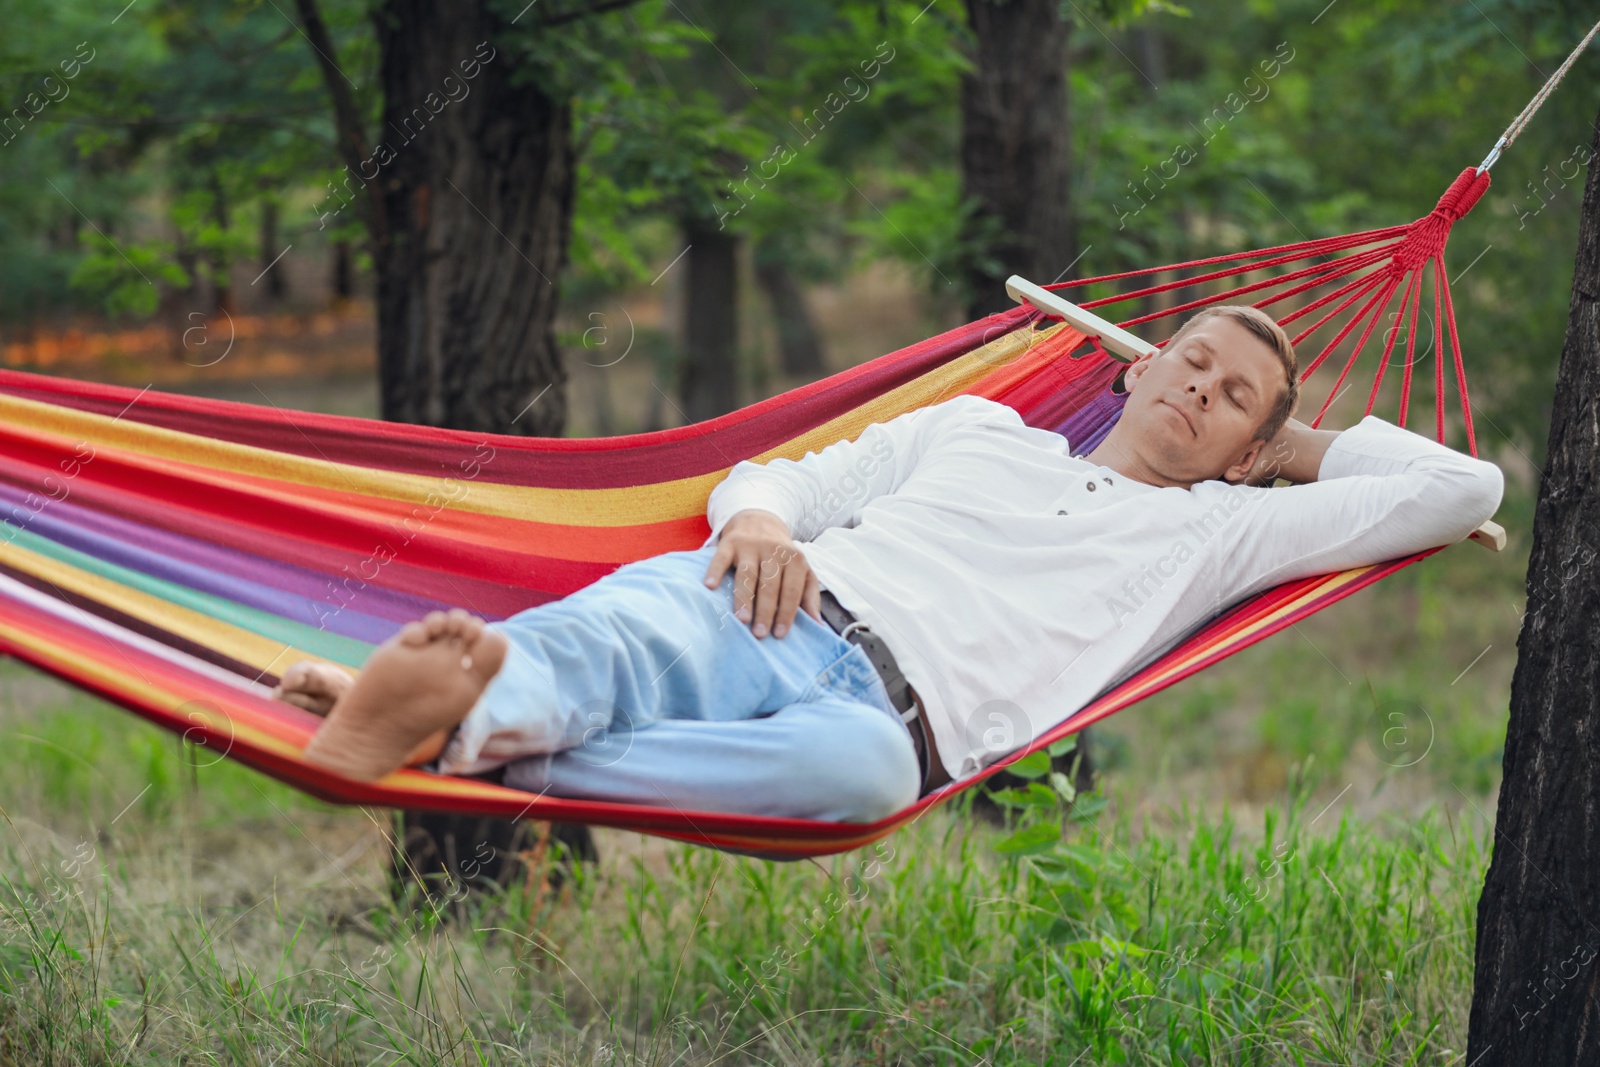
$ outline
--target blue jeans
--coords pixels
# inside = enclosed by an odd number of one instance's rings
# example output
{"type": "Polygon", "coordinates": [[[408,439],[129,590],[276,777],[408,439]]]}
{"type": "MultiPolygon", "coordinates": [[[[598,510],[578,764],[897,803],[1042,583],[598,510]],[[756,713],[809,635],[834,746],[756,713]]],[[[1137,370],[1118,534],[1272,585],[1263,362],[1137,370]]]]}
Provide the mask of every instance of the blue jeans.
{"type": "Polygon", "coordinates": [[[540,794],[696,810],[854,822],[876,821],[915,801],[922,777],[909,735],[866,653],[800,610],[786,636],[758,638],[732,614],[733,573],[712,590],[703,581],[714,548],[707,546],[632,562],[562,599],[531,608],[493,626],[511,645],[504,665],[470,712],[438,763],[441,772],[474,774],[505,764],[504,785],[540,794]]]}

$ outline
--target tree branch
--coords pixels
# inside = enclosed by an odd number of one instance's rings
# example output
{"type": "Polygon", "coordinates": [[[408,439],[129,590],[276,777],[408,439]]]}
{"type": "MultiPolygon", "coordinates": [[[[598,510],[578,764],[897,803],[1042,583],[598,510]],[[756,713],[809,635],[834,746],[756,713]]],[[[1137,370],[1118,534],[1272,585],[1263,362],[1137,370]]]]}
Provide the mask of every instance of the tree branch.
{"type": "MultiPolygon", "coordinates": [[[[307,39],[315,54],[333,103],[339,155],[353,175],[360,176],[361,166],[370,156],[367,146],[363,122],[348,80],[333,58],[336,52],[315,0],[295,0],[307,39]]],[[[367,200],[369,228],[374,242],[381,242],[386,232],[381,200],[376,190],[369,184],[367,200]]]]}

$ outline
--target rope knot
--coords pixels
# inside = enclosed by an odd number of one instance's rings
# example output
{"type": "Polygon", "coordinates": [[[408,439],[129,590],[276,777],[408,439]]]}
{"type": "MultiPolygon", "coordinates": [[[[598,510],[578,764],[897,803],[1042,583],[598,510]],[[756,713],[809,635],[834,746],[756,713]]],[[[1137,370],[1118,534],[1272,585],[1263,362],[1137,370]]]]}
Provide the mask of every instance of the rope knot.
{"type": "Polygon", "coordinates": [[[1452,226],[1469,212],[1490,186],[1488,171],[1480,172],[1468,166],[1445,192],[1432,212],[1412,224],[1401,246],[1396,250],[1390,268],[1394,273],[1403,274],[1416,269],[1429,260],[1442,254],[1452,226]]]}
{"type": "Polygon", "coordinates": [[[1467,167],[1462,172],[1441,197],[1432,214],[1442,216],[1450,225],[1467,215],[1490,186],[1490,177],[1488,171],[1479,172],[1476,167],[1467,167]]]}

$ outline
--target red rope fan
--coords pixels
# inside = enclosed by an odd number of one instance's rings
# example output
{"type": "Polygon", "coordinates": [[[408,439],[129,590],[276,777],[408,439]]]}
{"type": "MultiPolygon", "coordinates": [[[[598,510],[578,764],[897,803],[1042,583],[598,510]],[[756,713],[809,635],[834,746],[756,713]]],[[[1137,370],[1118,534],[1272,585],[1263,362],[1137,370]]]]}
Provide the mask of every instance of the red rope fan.
{"type": "Polygon", "coordinates": [[[1363,414],[1371,413],[1402,330],[1407,336],[1397,423],[1405,426],[1412,392],[1418,312],[1422,301],[1424,270],[1432,266],[1434,341],[1429,351],[1437,352],[1435,387],[1436,438],[1443,443],[1446,429],[1444,352],[1450,352],[1470,454],[1477,455],[1470,401],[1444,256],[1451,227],[1471,210],[1491,184],[1488,171],[1469,167],[1458,176],[1429,214],[1409,224],[1053,284],[1043,287],[1054,291],[1220,265],[1218,269],[1082,303],[1085,309],[1120,303],[1311,260],[1318,261],[1275,277],[1237,286],[1119,322],[1128,328],[1209,306],[1254,296],[1253,306],[1273,313],[1286,328],[1319,315],[1291,337],[1297,347],[1324,327],[1337,327],[1336,333],[1304,367],[1300,377],[1303,384],[1360,327],[1360,334],[1311,424],[1316,427],[1340,394],[1359,356],[1400,292],[1399,308],[1389,329],[1363,414]],[[1272,307],[1335,282],[1338,286],[1279,316],[1272,307]]]}

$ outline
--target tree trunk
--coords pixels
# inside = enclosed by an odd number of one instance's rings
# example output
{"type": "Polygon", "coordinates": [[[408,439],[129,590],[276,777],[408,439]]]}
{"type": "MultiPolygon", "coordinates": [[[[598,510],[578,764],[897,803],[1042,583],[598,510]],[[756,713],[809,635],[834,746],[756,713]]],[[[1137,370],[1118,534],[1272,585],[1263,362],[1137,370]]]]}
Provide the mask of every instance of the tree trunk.
{"type": "MultiPolygon", "coordinates": [[[[1600,507],[1600,167],[1591,167],[1584,196],[1567,333],[1555,388],[1547,459],[1536,507],[1525,611],[1518,643],[1493,854],[1479,905],[1475,979],[1466,1061],[1476,1067],[1600,1064],[1600,922],[1600,694],[1600,580],[1593,569],[1600,507]]],[[[1600,153],[1599,119],[1593,149],[1600,153]]]]}
{"type": "Polygon", "coordinates": [[[685,256],[687,271],[685,310],[684,353],[680,367],[679,390],[685,418],[692,424],[736,409],[738,392],[737,236],[692,215],[683,221],[684,232],[689,248],[685,256]]]}
{"type": "MultiPolygon", "coordinates": [[[[381,410],[384,419],[482,431],[559,437],[566,423],[566,375],[554,337],[559,278],[567,259],[573,209],[575,168],[570,101],[552,99],[532,83],[513,84],[514,60],[494,43],[504,27],[486,0],[444,5],[428,0],[387,0],[375,15],[385,109],[373,163],[378,164],[385,144],[394,157],[377,171],[383,230],[375,245],[381,410]]],[[[470,886],[466,865],[485,848],[510,865],[496,868],[496,881],[517,877],[526,827],[500,820],[407,812],[400,882],[440,869],[470,886]]],[[[595,853],[588,829],[576,826],[555,828],[586,859],[595,853]]]]}
{"type": "MultiPolygon", "coordinates": [[[[231,281],[231,257],[220,248],[211,253],[210,260],[214,299],[218,308],[230,313],[236,310],[231,281]]],[[[231,220],[230,207],[219,177],[213,171],[210,182],[212,195],[212,220],[223,234],[230,229],[231,220]]]]}
{"type": "MultiPolygon", "coordinates": [[[[532,890],[561,888],[578,864],[597,861],[598,856],[588,827],[576,824],[513,821],[490,817],[411,811],[404,811],[389,866],[389,891],[398,904],[415,904],[463,901],[470,893],[522,888],[532,890]]],[[[451,917],[466,918],[457,912],[451,917]]]]}
{"type": "Polygon", "coordinates": [[[820,337],[805,301],[803,292],[792,272],[780,259],[765,260],[758,256],[755,267],[756,279],[765,292],[771,307],[779,341],[781,367],[785,375],[810,379],[821,377],[824,371],[823,349],[820,337]]]}
{"type": "Polygon", "coordinates": [[[494,43],[506,27],[486,0],[443,5],[430,0],[386,0],[375,13],[384,104],[380,138],[357,180],[372,180],[379,193],[380,232],[375,242],[381,408],[385,419],[481,431],[560,436],[566,419],[565,374],[553,331],[559,279],[567,258],[573,209],[575,165],[570,101],[553,99],[528,79],[514,84],[515,59],[494,43]]]}
{"type": "Polygon", "coordinates": [[[353,256],[349,241],[336,241],[332,247],[332,259],[330,275],[330,283],[335,303],[342,303],[354,297],[354,271],[353,256]]]}
{"type": "Polygon", "coordinates": [[[1167,51],[1165,34],[1160,27],[1147,22],[1134,28],[1131,35],[1144,87],[1153,96],[1167,80],[1167,51]]]}
{"type": "MultiPolygon", "coordinates": [[[[515,61],[495,43],[506,26],[485,0],[444,5],[426,0],[385,0],[373,13],[379,49],[384,118],[376,139],[369,138],[315,0],[295,0],[332,100],[348,200],[367,224],[377,279],[377,319],[381,415],[390,420],[489,432],[560,436],[566,421],[565,373],[554,338],[559,278],[567,259],[573,209],[575,168],[570,100],[553,100],[531,82],[514,85],[515,61]]],[[[506,884],[533,853],[523,848],[527,827],[504,820],[406,811],[390,871],[397,891],[418,880],[431,894],[440,874],[468,889],[485,880],[506,884]]],[[[549,839],[563,843],[570,857],[593,860],[596,851],[587,827],[552,823],[549,839]]],[[[352,291],[349,249],[335,244],[334,289],[341,298],[352,291]]]]}
{"type": "Polygon", "coordinates": [[[261,207],[260,236],[260,262],[263,268],[260,283],[264,285],[265,294],[270,301],[281,302],[287,294],[286,278],[280,255],[284,250],[278,246],[279,238],[278,234],[279,214],[277,202],[271,198],[263,199],[261,207]]]}
{"type": "Polygon", "coordinates": [[[1016,306],[1004,291],[1004,279],[1015,273],[1044,285],[1058,279],[1076,259],[1070,183],[1070,134],[1067,84],[1069,24],[1059,15],[1059,0],[965,0],[969,23],[975,38],[974,70],[962,76],[960,156],[963,196],[977,201],[973,236],[982,239],[985,254],[964,267],[969,320],[1016,306]]]}

